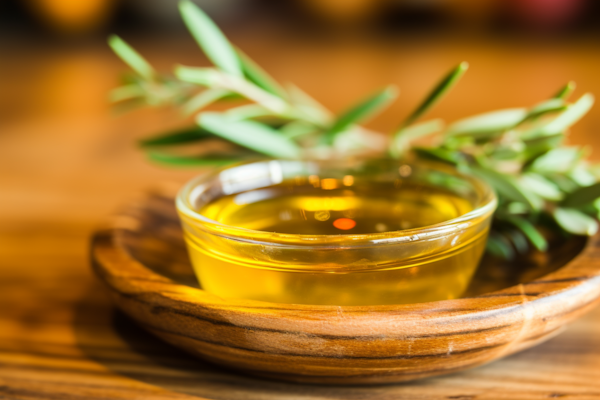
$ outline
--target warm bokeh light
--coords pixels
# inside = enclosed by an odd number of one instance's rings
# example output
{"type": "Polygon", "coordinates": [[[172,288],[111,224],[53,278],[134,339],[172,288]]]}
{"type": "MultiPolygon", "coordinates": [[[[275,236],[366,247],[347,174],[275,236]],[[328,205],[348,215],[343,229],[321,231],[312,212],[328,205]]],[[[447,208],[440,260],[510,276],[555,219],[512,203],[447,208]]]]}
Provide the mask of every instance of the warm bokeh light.
{"type": "Polygon", "coordinates": [[[351,175],[347,175],[343,178],[342,182],[344,186],[352,186],[354,183],[354,177],[351,175]]]}
{"type": "MultiPolygon", "coordinates": [[[[132,101],[115,107],[106,100],[111,89],[137,80],[120,78],[131,70],[107,47],[107,36],[114,33],[135,48],[160,73],[173,77],[174,66],[207,67],[213,66],[183,25],[175,0],[0,0],[0,361],[0,398],[230,398],[480,398],[589,398],[599,391],[600,361],[600,307],[543,346],[470,372],[394,386],[357,388],[282,384],[236,375],[180,355],[115,310],[108,293],[90,269],[90,238],[93,231],[112,221],[123,239],[136,237],[136,248],[149,250],[131,253],[137,269],[144,253],[152,271],[170,275],[144,284],[157,287],[178,277],[186,281],[178,290],[186,295],[199,289],[184,250],[172,198],[185,182],[211,169],[211,164],[169,166],[149,159],[139,145],[140,140],[195,127],[194,115],[184,116],[180,108],[135,108],[132,101]],[[139,235],[144,227],[135,216],[150,213],[149,224],[155,226],[169,220],[176,222],[159,236],[139,235]],[[113,221],[109,217],[126,204],[136,204],[131,213],[113,221]],[[155,203],[144,205],[141,194],[150,191],[158,195],[155,203]]],[[[324,128],[371,94],[391,84],[398,86],[400,96],[387,110],[358,122],[370,136],[338,140],[341,148],[371,149],[396,130],[449,68],[467,60],[471,69],[419,122],[441,118],[447,127],[460,118],[493,110],[535,106],[572,79],[578,84],[570,99],[575,101],[588,92],[600,97],[600,0],[190,0],[205,10],[231,41],[287,89],[292,84],[308,95],[286,100],[322,104],[326,110],[315,115],[324,128]]],[[[261,197],[246,197],[247,204],[230,202],[227,215],[248,229],[333,235],[331,243],[353,241],[363,232],[389,238],[395,232],[450,219],[468,212],[436,196],[428,196],[428,210],[404,192],[404,204],[364,188],[364,170],[350,169],[334,174],[311,168],[294,180],[303,199],[261,204],[261,197]],[[234,212],[240,205],[256,207],[245,213],[234,212]]],[[[490,282],[513,284],[537,278],[566,260],[576,248],[560,237],[571,249],[563,253],[561,245],[547,253],[535,252],[525,263],[510,261],[507,271],[488,262],[490,282]]],[[[600,160],[600,106],[598,102],[569,132],[566,145],[590,148],[590,166],[600,160]]],[[[269,278],[277,271],[264,268],[265,279],[249,280],[225,271],[223,289],[232,290],[230,278],[238,278],[242,290],[297,288],[300,274],[312,291],[311,274],[293,272],[289,281],[269,278]]],[[[499,297],[497,292],[483,302],[492,309],[506,301],[540,305],[538,286],[525,283],[499,297]]],[[[272,126],[298,142],[316,148],[301,155],[327,158],[315,133],[279,120],[272,126]]],[[[505,345],[506,337],[522,336],[519,328],[475,332],[504,355],[519,349],[505,345]]],[[[212,138],[181,146],[185,155],[221,150],[243,151],[239,146],[225,145],[212,138]]],[[[351,350],[350,341],[313,338],[326,363],[337,363],[341,348],[324,348],[332,344],[351,350]]],[[[329,322],[349,327],[348,338],[371,326],[347,324],[348,316],[364,317],[340,307],[333,309],[329,322]]],[[[418,171],[400,163],[389,173],[395,188],[404,190],[418,171]]],[[[461,285],[469,280],[451,271],[464,269],[465,262],[450,262],[429,276],[435,283],[452,274],[461,285]]],[[[457,357],[473,358],[453,336],[439,337],[457,357]]],[[[416,343],[395,350],[410,353],[406,363],[436,362],[419,356],[416,343]]],[[[226,103],[210,105],[207,110],[220,112],[246,103],[229,97],[226,103]]],[[[527,320],[527,324],[553,335],[554,321],[527,320]]],[[[299,171],[270,169],[265,184],[299,171]]],[[[364,291],[339,290],[339,299],[365,298],[364,291]]],[[[402,269],[406,283],[419,276],[421,267],[402,269]]],[[[422,304],[410,307],[415,318],[429,318],[422,304]]],[[[549,279],[550,287],[569,287],[581,283],[549,279]]],[[[309,320],[311,327],[326,333],[325,319],[309,320]]],[[[259,246],[256,253],[269,258],[282,253],[279,248],[269,252],[259,246]]],[[[527,240],[507,224],[507,232],[516,242],[527,240]]],[[[248,330],[246,342],[259,339],[260,330],[248,330]]],[[[330,252],[306,253],[321,263],[330,252]]],[[[325,288],[318,293],[328,302],[335,291],[325,288]]],[[[341,252],[325,269],[341,262],[348,252],[341,252]]],[[[382,253],[361,250],[365,261],[382,253]]],[[[491,292],[490,285],[477,277],[482,292],[491,292]]],[[[391,329],[388,333],[396,338],[412,333],[391,329]]],[[[236,242],[241,254],[247,254],[247,243],[236,242]]],[[[443,256],[471,257],[465,253],[449,252],[443,256]]],[[[387,279],[369,284],[392,287],[387,279]]],[[[306,319],[308,313],[281,312],[306,319]]],[[[448,348],[434,349],[444,360],[448,348]]],[[[468,320],[472,329],[480,329],[479,321],[468,320]]],[[[586,272],[594,257],[584,258],[586,272]]],[[[301,302],[307,300],[306,292],[299,290],[301,302]]],[[[383,299],[390,293],[376,289],[383,299]]],[[[248,157],[269,157],[249,152],[248,157]]],[[[528,343],[539,342],[537,334],[528,343]]]]}
{"type": "Polygon", "coordinates": [[[106,22],[114,5],[114,0],[28,0],[33,11],[49,25],[59,31],[72,34],[77,33],[82,33],[95,30],[106,22]]]}
{"type": "Polygon", "coordinates": [[[338,218],[340,219],[336,219],[333,223],[334,227],[341,230],[349,230],[355,227],[357,223],[353,220],[348,218],[338,218]]]}
{"type": "Polygon", "coordinates": [[[338,24],[348,24],[363,20],[371,16],[387,1],[383,0],[303,0],[302,3],[319,17],[338,24]]]}
{"type": "Polygon", "coordinates": [[[406,177],[410,176],[412,172],[412,168],[408,165],[401,165],[403,166],[399,167],[399,175],[402,177],[406,177]]]}
{"type": "Polygon", "coordinates": [[[315,175],[310,175],[308,179],[309,183],[313,185],[315,187],[319,187],[320,185],[320,180],[319,176],[315,175]]]}
{"type": "Polygon", "coordinates": [[[331,190],[335,189],[339,187],[339,183],[337,179],[331,178],[325,178],[327,179],[322,179],[320,183],[322,189],[327,190],[331,190]]]}

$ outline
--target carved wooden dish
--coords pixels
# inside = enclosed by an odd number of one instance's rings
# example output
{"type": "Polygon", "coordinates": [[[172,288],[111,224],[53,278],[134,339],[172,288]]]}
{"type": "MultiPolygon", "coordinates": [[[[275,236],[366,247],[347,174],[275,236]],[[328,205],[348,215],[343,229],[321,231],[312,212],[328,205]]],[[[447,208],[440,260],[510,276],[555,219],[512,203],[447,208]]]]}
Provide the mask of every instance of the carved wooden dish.
{"type": "Polygon", "coordinates": [[[109,229],[97,232],[93,239],[91,254],[95,271],[110,290],[117,306],[151,333],[206,360],[254,375],[289,381],[336,384],[368,384],[407,381],[462,370],[483,364],[535,345],[555,335],[569,322],[586,312],[598,301],[600,294],[600,235],[590,239],[559,240],[548,255],[539,253],[507,265],[485,258],[466,298],[437,302],[391,306],[356,306],[348,307],[293,305],[218,298],[199,289],[188,260],[172,198],[154,195],[133,204],[116,217],[109,229]]]}

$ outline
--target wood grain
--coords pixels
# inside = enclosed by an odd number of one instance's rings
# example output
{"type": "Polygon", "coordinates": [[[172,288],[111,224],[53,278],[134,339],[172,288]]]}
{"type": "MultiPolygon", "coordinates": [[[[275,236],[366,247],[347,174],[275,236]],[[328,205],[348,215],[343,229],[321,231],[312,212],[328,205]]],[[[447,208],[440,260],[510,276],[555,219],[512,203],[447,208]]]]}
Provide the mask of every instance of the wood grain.
{"type": "Polygon", "coordinates": [[[370,384],[408,381],[462,370],[483,364],[535,345],[557,334],[568,323],[592,308],[600,298],[600,235],[591,239],[573,259],[554,272],[532,281],[472,297],[448,301],[390,306],[316,306],[281,304],[216,297],[191,284],[192,278],[172,198],[153,195],[136,203],[115,217],[112,229],[100,231],[94,236],[91,253],[95,271],[110,290],[116,305],[148,331],[174,345],[211,362],[255,375],[296,382],[339,384],[370,384]]]}
{"type": "MultiPolygon", "coordinates": [[[[303,385],[254,378],[226,370],[191,356],[147,333],[115,308],[102,285],[89,268],[88,250],[90,233],[121,203],[162,179],[182,183],[199,172],[193,169],[170,169],[148,163],[134,143],[139,138],[184,125],[177,114],[163,111],[140,111],[116,117],[110,113],[104,98],[125,67],[107,50],[104,38],[98,43],[26,43],[12,36],[0,38],[0,277],[0,399],[95,399],[219,399],[234,400],[329,399],[370,400],[459,399],[484,400],[513,399],[600,399],[600,307],[570,324],[561,334],[536,347],[467,371],[402,384],[363,387],[303,385]]],[[[374,129],[390,131],[449,66],[466,59],[472,65],[469,73],[447,100],[440,103],[431,115],[451,119],[496,108],[533,105],[570,79],[578,82],[578,92],[600,93],[600,56],[595,38],[545,42],[512,41],[481,38],[355,38],[330,41],[263,33],[231,35],[235,42],[277,78],[295,83],[334,110],[339,110],[390,82],[399,84],[402,96],[390,111],[368,124],[374,129]]],[[[207,65],[198,55],[197,45],[186,36],[184,40],[177,38],[129,39],[158,69],[168,70],[177,62],[187,65],[207,65]]],[[[600,113],[594,110],[572,129],[570,142],[600,146],[600,113]]],[[[530,261],[524,275],[504,276],[504,269],[489,270],[489,277],[513,284],[545,270],[546,261],[539,257],[530,261]]],[[[184,266],[174,258],[172,272],[178,264],[182,269],[171,279],[185,279],[184,266]]]]}

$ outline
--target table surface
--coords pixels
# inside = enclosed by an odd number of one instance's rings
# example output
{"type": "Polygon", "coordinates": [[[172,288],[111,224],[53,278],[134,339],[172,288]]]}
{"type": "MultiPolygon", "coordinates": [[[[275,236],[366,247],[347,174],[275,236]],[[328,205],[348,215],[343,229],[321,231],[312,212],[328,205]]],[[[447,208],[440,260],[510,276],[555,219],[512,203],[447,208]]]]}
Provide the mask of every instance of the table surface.
{"type": "MultiPolygon", "coordinates": [[[[116,310],[90,271],[87,254],[89,235],[117,206],[158,182],[167,181],[179,184],[199,172],[192,169],[175,170],[149,164],[134,146],[136,138],[185,124],[173,111],[138,111],[122,116],[112,115],[104,100],[122,66],[104,46],[72,44],[57,46],[0,46],[0,293],[0,399],[393,399],[544,399],[549,398],[600,399],[600,308],[571,324],[562,334],[539,346],[488,365],[457,374],[399,385],[368,387],[333,387],[284,384],[236,375],[190,357],[148,335],[116,310]]],[[[565,40],[560,43],[487,40],[471,38],[419,39],[346,38],[322,41],[258,33],[251,37],[240,35],[235,41],[279,78],[295,82],[335,111],[391,81],[401,86],[401,100],[369,126],[389,131],[446,68],[464,59],[471,62],[471,70],[458,89],[437,108],[436,115],[450,119],[495,108],[530,105],[544,99],[566,81],[574,78],[581,88],[600,94],[600,53],[594,39],[565,40]]],[[[135,42],[159,68],[169,68],[173,63],[197,64],[203,61],[188,39],[167,38],[135,42]]],[[[600,112],[594,111],[573,130],[571,142],[600,146],[600,112]]]]}

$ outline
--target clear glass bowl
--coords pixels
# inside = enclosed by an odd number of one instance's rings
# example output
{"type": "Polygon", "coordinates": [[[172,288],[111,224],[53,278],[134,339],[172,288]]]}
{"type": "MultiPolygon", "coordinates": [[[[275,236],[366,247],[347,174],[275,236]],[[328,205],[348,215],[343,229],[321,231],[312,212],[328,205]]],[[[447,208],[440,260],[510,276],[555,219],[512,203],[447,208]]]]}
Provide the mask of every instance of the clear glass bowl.
{"type": "Polygon", "coordinates": [[[324,305],[376,305],[413,303],[450,299],[460,297],[470,282],[484,249],[491,218],[496,206],[496,196],[486,183],[445,166],[432,164],[404,164],[396,160],[355,160],[331,162],[272,160],[232,166],[193,179],[178,194],[177,205],[193,267],[203,289],[223,298],[241,298],[280,303],[324,305]]]}

